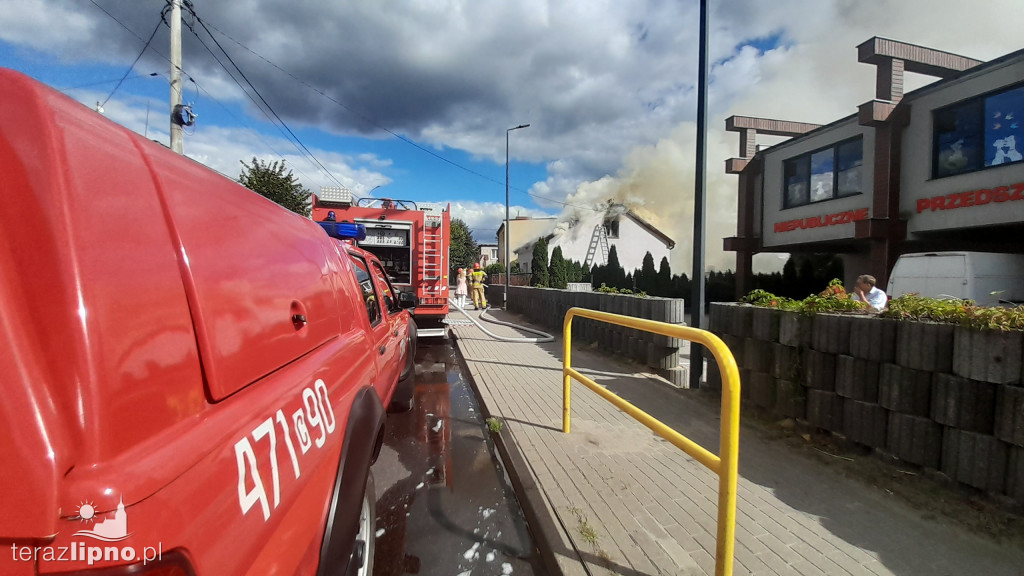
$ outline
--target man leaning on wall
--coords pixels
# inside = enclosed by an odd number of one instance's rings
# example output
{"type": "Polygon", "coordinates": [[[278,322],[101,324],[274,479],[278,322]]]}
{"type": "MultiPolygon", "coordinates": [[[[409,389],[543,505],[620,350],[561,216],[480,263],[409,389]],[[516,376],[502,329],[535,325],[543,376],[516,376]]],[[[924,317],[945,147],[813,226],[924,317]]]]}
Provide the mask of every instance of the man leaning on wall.
{"type": "Polygon", "coordinates": [[[879,312],[886,307],[888,300],[886,293],[876,286],[876,280],[874,276],[864,274],[858,277],[855,284],[854,292],[852,298],[866,303],[869,308],[874,312],[879,312]]]}

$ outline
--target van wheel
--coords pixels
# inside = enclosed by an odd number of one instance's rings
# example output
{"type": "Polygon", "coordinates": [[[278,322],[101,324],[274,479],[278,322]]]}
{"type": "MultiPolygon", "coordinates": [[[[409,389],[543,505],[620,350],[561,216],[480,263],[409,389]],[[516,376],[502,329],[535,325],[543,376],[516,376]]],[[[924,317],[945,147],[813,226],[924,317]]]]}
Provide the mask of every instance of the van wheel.
{"type": "Polygon", "coordinates": [[[357,563],[361,562],[361,567],[355,573],[359,576],[371,576],[373,572],[373,565],[375,546],[375,501],[376,497],[374,481],[372,471],[369,470],[361,508],[355,546],[353,552],[352,562],[357,563]]]}

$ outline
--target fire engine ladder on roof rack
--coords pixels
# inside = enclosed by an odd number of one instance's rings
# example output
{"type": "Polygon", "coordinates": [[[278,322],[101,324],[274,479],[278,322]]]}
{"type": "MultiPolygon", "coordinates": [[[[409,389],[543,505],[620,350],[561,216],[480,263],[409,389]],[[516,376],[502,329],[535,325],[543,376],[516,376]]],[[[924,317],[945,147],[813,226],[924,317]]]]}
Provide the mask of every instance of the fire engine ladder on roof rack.
{"type": "Polygon", "coordinates": [[[436,281],[442,279],[443,269],[443,230],[440,219],[435,219],[428,217],[424,223],[424,244],[421,261],[421,267],[423,274],[423,279],[427,281],[436,281]]]}
{"type": "Polygon", "coordinates": [[[607,263],[609,250],[607,229],[604,225],[600,224],[595,226],[592,237],[585,260],[585,266],[593,266],[597,250],[601,249],[602,258],[601,265],[607,263]]]}

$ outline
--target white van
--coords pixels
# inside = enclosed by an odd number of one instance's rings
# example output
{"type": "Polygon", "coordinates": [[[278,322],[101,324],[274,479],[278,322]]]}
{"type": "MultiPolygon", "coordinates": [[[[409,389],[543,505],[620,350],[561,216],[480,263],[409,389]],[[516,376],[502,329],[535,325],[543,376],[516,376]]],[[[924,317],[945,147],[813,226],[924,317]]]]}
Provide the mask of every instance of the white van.
{"type": "Polygon", "coordinates": [[[933,253],[913,253],[900,256],[891,273],[887,289],[888,296],[894,298],[907,293],[917,293],[926,297],[970,299],[980,305],[991,306],[1002,304],[1024,302],[1024,255],[975,252],[937,252],[933,253]]]}

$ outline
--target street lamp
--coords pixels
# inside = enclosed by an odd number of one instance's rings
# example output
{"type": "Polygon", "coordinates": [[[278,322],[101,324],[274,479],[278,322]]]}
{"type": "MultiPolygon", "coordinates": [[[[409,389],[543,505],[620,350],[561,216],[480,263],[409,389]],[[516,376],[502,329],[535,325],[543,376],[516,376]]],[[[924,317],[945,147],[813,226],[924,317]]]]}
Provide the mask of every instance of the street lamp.
{"type": "Polygon", "coordinates": [[[531,124],[522,124],[506,130],[506,190],[505,207],[506,211],[505,224],[505,251],[506,269],[503,308],[507,310],[508,293],[511,271],[510,230],[509,218],[510,214],[509,195],[509,133],[512,131],[529,127],[531,124]]]}

